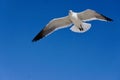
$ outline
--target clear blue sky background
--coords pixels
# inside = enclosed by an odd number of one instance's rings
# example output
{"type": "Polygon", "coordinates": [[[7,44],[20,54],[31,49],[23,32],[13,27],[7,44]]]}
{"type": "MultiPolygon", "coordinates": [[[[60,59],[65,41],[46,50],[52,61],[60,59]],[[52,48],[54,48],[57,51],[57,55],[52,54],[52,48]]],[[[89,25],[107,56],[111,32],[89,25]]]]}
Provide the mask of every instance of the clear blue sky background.
{"type": "Polygon", "coordinates": [[[120,80],[120,10],[119,6],[120,0],[0,0],[0,80],[120,80]],[[89,8],[89,9],[93,9],[113,19],[115,21],[111,22],[93,21],[92,24],[92,28],[87,32],[82,34],[76,33],[71,32],[68,28],[57,31],[49,36],[35,43],[32,43],[32,39],[51,19],[61,17],[68,15],[68,10],[72,9],[74,11],[79,12],[89,8]]]}

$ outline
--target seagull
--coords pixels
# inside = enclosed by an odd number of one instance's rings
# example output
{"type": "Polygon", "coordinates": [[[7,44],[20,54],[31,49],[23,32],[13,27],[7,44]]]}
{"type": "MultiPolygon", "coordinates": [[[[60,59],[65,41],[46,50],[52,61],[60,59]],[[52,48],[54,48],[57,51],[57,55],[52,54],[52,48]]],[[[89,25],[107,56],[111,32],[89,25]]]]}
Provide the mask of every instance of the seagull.
{"type": "Polygon", "coordinates": [[[113,20],[105,16],[104,15],[97,12],[93,10],[89,9],[86,10],[78,13],[76,12],[71,11],[73,10],[69,10],[68,16],[67,16],[60,18],[55,18],[50,21],[37,35],[33,38],[32,42],[38,41],[39,40],[43,38],[44,37],[45,37],[50,34],[59,29],[70,27],[70,25],[74,24],[73,25],[70,29],[71,31],[79,33],[83,33],[89,30],[91,26],[91,24],[89,23],[85,23],[88,21],[97,20],[104,21],[108,21],[106,22],[110,21],[114,21],[113,20]]]}

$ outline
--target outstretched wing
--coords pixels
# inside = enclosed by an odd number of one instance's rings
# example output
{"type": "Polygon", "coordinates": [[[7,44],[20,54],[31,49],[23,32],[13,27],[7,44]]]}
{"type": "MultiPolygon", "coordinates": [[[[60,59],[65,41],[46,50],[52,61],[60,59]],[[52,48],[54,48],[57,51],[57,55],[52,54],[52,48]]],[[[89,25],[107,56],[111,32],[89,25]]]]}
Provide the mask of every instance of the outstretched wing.
{"type": "Polygon", "coordinates": [[[113,20],[109,18],[101,14],[100,14],[93,10],[89,9],[86,10],[82,12],[78,13],[78,17],[83,21],[97,20],[107,21],[111,21],[113,20]]]}
{"type": "Polygon", "coordinates": [[[41,30],[35,37],[32,41],[33,41],[33,42],[38,40],[46,36],[54,31],[62,28],[66,28],[68,26],[72,23],[68,16],[60,18],[58,18],[51,20],[46,26],[46,27],[41,30]]]}

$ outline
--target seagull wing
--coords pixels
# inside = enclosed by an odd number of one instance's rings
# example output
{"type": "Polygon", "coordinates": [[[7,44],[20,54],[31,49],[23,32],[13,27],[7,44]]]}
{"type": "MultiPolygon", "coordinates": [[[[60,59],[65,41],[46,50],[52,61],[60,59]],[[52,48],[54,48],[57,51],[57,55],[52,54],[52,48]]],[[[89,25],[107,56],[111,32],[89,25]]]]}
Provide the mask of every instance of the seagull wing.
{"type": "Polygon", "coordinates": [[[101,14],[100,14],[93,10],[89,9],[86,10],[82,12],[78,13],[78,18],[79,16],[80,20],[85,21],[98,20],[107,21],[111,21],[113,20],[109,18],[101,14]]]}
{"type": "Polygon", "coordinates": [[[33,42],[38,40],[42,38],[55,31],[56,30],[63,28],[65,28],[71,24],[72,24],[71,19],[70,21],[69,16],[65,16],[67,17],[58,18],[51,20],[46,26],[46,27],[41,30],[35,37],[32,41],[33,41],[33,42]]]}

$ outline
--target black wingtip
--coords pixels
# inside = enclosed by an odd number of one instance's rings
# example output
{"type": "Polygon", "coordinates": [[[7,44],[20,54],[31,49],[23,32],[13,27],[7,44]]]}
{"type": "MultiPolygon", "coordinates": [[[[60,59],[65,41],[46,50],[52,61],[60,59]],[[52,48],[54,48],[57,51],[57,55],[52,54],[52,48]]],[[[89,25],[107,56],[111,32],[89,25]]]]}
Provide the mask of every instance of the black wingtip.
{"type": "Polygon", "coordinates": [[[113,21],[113,19],[107,17],[102,14],[100,15],[102,16],[108,21],[113,21]]]}
{"type": "Polygon", "coordinates": [[[38,39],[37,35],[32,41],[33,42],[35,42],[43,38],[44,37],[39,37],[38,39]]]}
{"type": "Polygon", "coordinates": [[[32,41],[33,42],[35,42],[39,40],[39,39],[34,38],[32,41]]]}
{"type": "Polygon", "coordinates": [[[35,42],[39,40],[33,39],[32,42],[35,42]]]}
{"type": "Polygon", "coordinates": [[[34,42],[35,42],[43,38],[43,36],[37,36],[31,41],[34,42]]]}
{"type": "Polygon", "coordinates": [[[43,38],[44,37],[43,32],[43,30],[41,31],[33,38],[32,42],[35,42],[43,38]]]}

